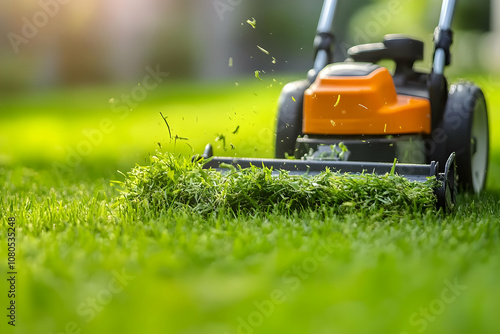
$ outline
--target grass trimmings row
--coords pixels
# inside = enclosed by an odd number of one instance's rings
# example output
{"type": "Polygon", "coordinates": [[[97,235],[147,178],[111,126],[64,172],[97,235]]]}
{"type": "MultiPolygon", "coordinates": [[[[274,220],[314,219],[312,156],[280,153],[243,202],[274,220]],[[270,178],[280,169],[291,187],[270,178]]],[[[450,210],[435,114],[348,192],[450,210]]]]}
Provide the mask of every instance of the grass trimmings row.
{"type": "Polygon", "coordinates": [[[192,162],[188,159],[175,157],[167,153],[157,153],[151,160],[151,166],[137,166],[125,175],[121,203],[141,212],[157,215],[166,210],[187,210],[201,214],[223,211],[237,214],[267,212],[277,210],[283,214],[311,209],[328,208],[339,214],[356,212],[375,213],[390,215],[405,212],[417,212],[434,209],[436,200],[433,190],[437,182],[434,178],[424,183],[411,181],[396,175],[388,175],[379,176],[371,174],[354,175],[334,173],[326,171],[314,176],[291,176],[284,170],[273,176],[272,169],[254,167],[246,169],[234,169],[224,173],[213,170],[202,170],[202,162],[192,162]]]}

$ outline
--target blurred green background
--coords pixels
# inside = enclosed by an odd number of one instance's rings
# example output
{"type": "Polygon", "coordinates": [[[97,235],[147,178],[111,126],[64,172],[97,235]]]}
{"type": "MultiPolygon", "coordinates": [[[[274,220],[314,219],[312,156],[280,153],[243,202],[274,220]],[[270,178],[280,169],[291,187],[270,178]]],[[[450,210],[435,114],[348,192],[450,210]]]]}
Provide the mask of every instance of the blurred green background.
{"type": "MultiPolygon", "coordinates": [[[[239,319],[255,312],[254,302],[266,300],[274,288],[286,288],[281,279],[293,265],[302,265],[322,241],[336,245],[335,253],[295,291],[286,293],[288,300],[259,331],[270,333],[330,333],[417,332],[408,318],[421,307],[427,307],[455,277],[470,290],[429,326],[428,332],[495,333],[498,304],[498,197],[466,198],[455,215],[439,221],[433,216],[403,218],[401,223],[321,216],[256,218],[250,217],[201,219],[182,212],[156,221],[118,220],[109,207],[119,192],[108,184],[137,163],[146,165],[156,149],[187,155],[201,152],[207,142],[214,144],[217,155],[273,157],[276,100],[284,83],[303,77],[312,64],[312,43],[322,1],[130,0],[42,1],[53,15],[36,33],[25,26],[27,21],[44,20],[39,1],[1,1],[0,7],[0,68],[0,170],[2,215],[16,215],[25,230],[19,236],[19,265],[23,272],[19,288],[19,333],[60,333],[73,319],[84,326],[83,333],[148,333],[167,328],[173,333],[234,333],[239,319]],[[99,293],[122,267],[134,277],[123,293],[119,293],[87,324],[76,308],[99,293]],[[246,21],[256,19],[255,29],[246,21]],[[267,56],[256,45],[270,51],[267,56]],[[254,76],[259,70],[262,82],[254,76]],[[166,117],[168,128],[159,113],[166,117]]],[[[491,195],[500,188],[500,137],[498,133],[500,98],[499,60],[500,54],[500,1],[473,1],[460,1],[456,14],[453,65],[447,70],[453,80],[466,79],[478,83],[487,96],[491,122],[491,157],[488,187],[491,195]]],[[[417,66],[429,69],[432,52],[432,33],[439,17],[439,1],[366,1],[341,1],[335,32],[338,37],[336,58],[342,60],[348,47],[357,42],[379,42],[386,33],[403,32],[426,40],[426,59],[417,66]]],[[[1,259],[7,258],[2,246],[1,259]]]]}
{"type": "MultiPolygon", "coordinates": [[[[102,161],[102,167],[113,171],[144,160],[158,145],[186,153],[203,149],[203,143],[212,142],[221,134],[228,135],[239,125],[241,131],[233,144],[242,155],[251,153],[252,140],[272,145],[276,102],[281,86],[290,80],[303,77],[312,64],[313,55],[312,44],[322,1],[257,1],[145,0],[67,1],[42,1],[4,2],[0,3],[0,33],[5,37],[0,42],[0,164],[52,165],[57,162],[67,166],[94,165],[94,160],[102,161]],[[152,89],[143,89],[149,74],[148,67],[168,74],[152,89]],[[173,147],[159,112],[167,116],[176,135],[190,139],[177,141],[173,147]],[[102,120],[112,130],[98,134],[102,120]],[[256,19],[255,30],[245,21],[256,19]],[[254,78],[255,71],[260,71],[261,83],[254,78]],[[186,101],[197,106],[187,111],[186,101]],[[257,45],[269,51],[269,55],[262,52],[257,45]],[[253,91],[250,97],[246,89],[253,91]]],[[[432,59],[432,34],[439,16],[440,3],[433,1],[357,1],[340,1],[335,28],[337,39],[336,60],[344,60],[347,48],[356,43],[380,41],[385,33],[401,32],[424,39],[426,45],[426,58],[418,66],[428,70],[432,59]]],[[[453,66],[447,72],[454,79],[474,79],[494,101],[499,81],[497,77],[500,34],[500,4],[483,0],[472,3],[460,1],[456,14],[453,66]]],[[[272,156],[271,146],[259,155],[272,156]]]]}
{"type": "MultiPolygon", "coordinates": [[[[310,68],[313,56],[312,43],[322,1],[284,1],[202,0],[183,1],[179,0],[113,0],[97,1],[27,0],[22,2],[4,1],[0,4],[0,32],[3,37],[0,42],[0,86],[3,90],[22,89],[44,89],[54,86],[135,82],[143,78],[144,67],[159,64],[171,73],[174,80],[183,77],[210,81],[242,75],[250,75],[256,69],[279,72],[304,72],[310,68]],[[272,65],[270,58],[257,49],[256,44],[267,49],[278,62],[272,65]],[[257,20],[257,29],[252,29],[245,21],[252,18],[257,20]],[[227,67],[230,56],[234,59],[234,68],[227,67]]],[[[346,49],[354,44],[380,41],[385,33],[404,33],[421,38],[426,42],[428,56],[423,63],[426,67],[431,60],[433,30],[437,24],[440,10],[440,1],[384,0],[352,0],[339,2],[335,28],[338,46],[336,60],[344,60],[346,49]]],[[[497,1],[479,0],[472,2],[459,0],[455,20],[454,71],[500,69],[495,59],[499,56],[500,11],[497,1]]]]}

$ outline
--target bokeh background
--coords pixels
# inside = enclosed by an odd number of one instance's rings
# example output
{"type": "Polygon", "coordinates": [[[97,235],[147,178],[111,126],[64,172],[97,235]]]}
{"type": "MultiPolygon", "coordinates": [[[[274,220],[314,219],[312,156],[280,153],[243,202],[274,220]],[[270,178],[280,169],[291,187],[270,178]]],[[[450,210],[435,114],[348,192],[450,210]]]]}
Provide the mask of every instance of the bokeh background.
{"type": "MultiPolygon", "coordinates": [[[[38,89],[56,86],[134,82],[143,77],[144,66],[161,63],[176,78],[214,80],[251,73],[256,69],[295,72],[306,71],[310,65],[312,56],[311,46],[322,1],[284,1],[168,0],[64,0],[28,0],[24,1],[3,1],[0,5],[0,30],[2,37],[0,47],[0,86],[3,90],[38,89]],[[8,34],[13,33],[21,37],[26,20],[43,26],[26,42],[14,48],[8,34]],[[277,60],[276,66],[271,66],[264,55],[255,48],[256,43],[268,49],[277,60]],[[253,30],[244,22],[253,17],[257,19],[257,29],[253,30]],[[37,13],[43,9],[50,14],[47,22],[37,13]],[[228,57],[235,59],[233,68],[228,67],[228,57]]],[[[335,30],[338,40],[337,60],[345,59],[345,50],[354,43],[379,41],[385,33],[401,32],[427,40],[427,56],[432,51],[431,44],[432,33],[439,16],[441,1],[393,0],[354,0],[340,2],[335,30]]],[[[494,60],[500,55],[500,6],[496,0],[459,1],[454,27],[457,31],[454,49],[453,71],[500,69],[500,64],[494,60]]]]}
{"type": "MultiPolygon", "coordinates": [[[[23,165],[40,168],[64,167],[67,172],[94,169],[107,177],[118,169],[127,170],[137,162],[143,161],[158,148],[188,154],[201,151],[207,142],[217,143],[216,153],[272,157],[276,102],[281,88],[286,82],[303,77],[312,64],[314,54],[312,46],[322,1],[232,0],[27,0],[23,1],[1,1],[0,6],[0,146],[0,165],[23,165]],[[139,87],[149,73],[147,69],[160,69],[169,75],[154,89],[149,90],[137,101],[126,100],[133,93],[141,93],[139,87]],[[170,133],[160,116],[160,112],[168,119],[170,133]],[[261,81],[254,76],[259,70],[261,81]],[[102,122],[110,128],[101,129],[102,122]],[[255,29],[249,22],[255,20],[255,29]]],[[[432,58],[432,33],[439,19],[440,1],[394,0],[352,0],[340,2],[334,31],[337,39],[335,59],[344,60],[348,47],[360,43],[381,41],[385,33],[404,33],[426,41],[426,55],[419,67],[429,70],[432,58]]],[[[489,98],[490,111],[495,108],[500,81],[496,73],[500,72],[500,0],[459,1],[454,24],[453,66],[446,71],[453,79],[475,80],[489,98]]]]}

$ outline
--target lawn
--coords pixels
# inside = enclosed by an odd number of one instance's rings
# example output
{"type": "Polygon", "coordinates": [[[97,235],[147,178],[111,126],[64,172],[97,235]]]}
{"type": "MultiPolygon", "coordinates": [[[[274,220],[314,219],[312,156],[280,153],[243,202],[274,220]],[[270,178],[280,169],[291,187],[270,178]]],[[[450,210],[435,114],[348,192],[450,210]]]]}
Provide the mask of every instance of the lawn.
{"type": "MultiPolygon", "coordinates": [[[[454,213],[445,217],[431,211],[390,217],[350,213],[342,216],[327,208],[284,215],[277,213],[237,215],[202,215],[185,211],[169,210],[158,216],[144,219],[130,211],[119,211],[116,205],[120,187],[111,180],[124,181],[119,171],[128,172],[137,163],[146,166],[157,149],[184,155],[201,152],[206,143],[214,143],[218,155],[273,157],[274,114],[281,81],[264,78],[265,82],[244,80],[237,83],[168,83],[149,93],[146,99],[130,109],[112,110],[111,105],[134,87],[64,89],[25,95],[14,93],[0,97],[0,182],[2,189],[0,204],[3,220],[0,237],[0,272],[7,273],[7,217],[16,217],[17,317],[15,330],[7,325],[5,314],[0,325],[3,333],[221,333],[497,333],[499,327],[500,287],[497,282],[500,269],[500,134],[493,133],[488,191],[479,197],[462,195],[454,213]],[[166,117],[169,129],[159,113],[166,117]]],[[[500,127],[500,85],[487,76],[476,75],[473,79],[482,84],[488,97],[492,131],[500,127]]],[[[2,278],[0,305],[6,314],[8,282],[2,278]]]]}

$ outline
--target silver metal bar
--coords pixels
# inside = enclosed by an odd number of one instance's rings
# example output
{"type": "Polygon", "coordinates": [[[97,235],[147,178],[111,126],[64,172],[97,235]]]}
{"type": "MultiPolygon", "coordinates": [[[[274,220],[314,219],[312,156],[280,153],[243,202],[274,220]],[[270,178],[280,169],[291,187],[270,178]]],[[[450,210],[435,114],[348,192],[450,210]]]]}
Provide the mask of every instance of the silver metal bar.
{"type": "MultiPolygon", "coordinates": [[[[338,0],[324,0],[323,6],[320,17],[317,29],[317,34],[326,33],[331,33],[333,29],[333,23],[336,10],[338,2],[338,0]]],[[[316,56],[313,68],[316,74],[327,65],[329,60],[328,53],[324,50],[319,50],[316,56]]]]}
{"type": "Polygon", "coordinates": [[[442,49],[437,49],[434,56],[433,72],[440,75],[444,74],[444,71],[446,59],[446,55],[444,50],[442,49]]]}
{"type": "Polygon", "coordinates": [[[337,0],[325,0],[323,6],[320,18],[318,25],[317,32],[320,33],[331,32],[332,30],[334,17],[337,5],[337,0]]]}
{"type": "Polygon", "coordinates": [[[319,50],[316,56],[316,57],[313,68],[316,74],[324,68],[328,63],[328,55],[327,51],[323,50],[319,50]]]}
{"type": "Polygon", "coordinates": [[[328,168],[333,172],[352,173],[361,173],[365,172],[379,174],[383,175],[391,172],[394,166],[396,174],[415,179],[419,179],[423,182],[427,181],[427,177],[433,176],[437,176],[437,166],[435,161],[428,165],[424,164],[397,164],[389,163],[338,161],[300,160],[278,159],[265,159],[218,157],[213,157],[205,163],[202,168],[207,169],[211,168],[221,170],[221,165],[226,166],[231,165],[235,167],[248,168],[252,166],[260,167],[264,166],[276,170],[285,170],[295,174],[305,174],[314,175],[324,171],[328,168]]]}
{"type": "MultiPolygon", "coordinates": [[[[447,30],[451,29],[453,19],[456,5],[456,0],[443,0],[439,22],[439,30],[447,30]]],[[[441,49],[437,49],[435,53],[434,59],[433,68],[434,73],[439,74],[443,74],[444,72],[446,57],[445,51],[441,49]]]]}
{"type": "Polygon", "coordinates": [[[456,5],[456,0],[444,0],[442,6],[440,18],[439,23],[439,27],[444,30],[447,30],[451,28],[452,23],[454,15],[454,13],[456,5]]]}

